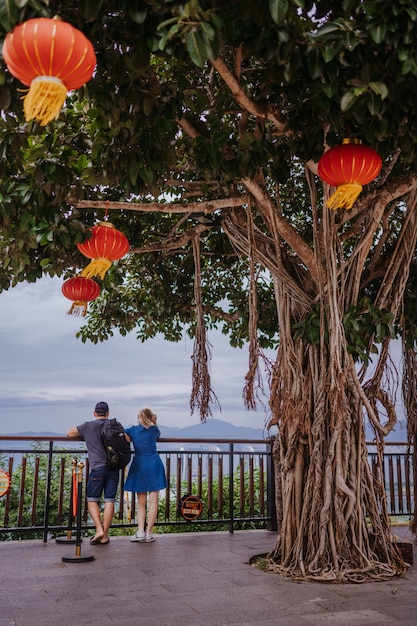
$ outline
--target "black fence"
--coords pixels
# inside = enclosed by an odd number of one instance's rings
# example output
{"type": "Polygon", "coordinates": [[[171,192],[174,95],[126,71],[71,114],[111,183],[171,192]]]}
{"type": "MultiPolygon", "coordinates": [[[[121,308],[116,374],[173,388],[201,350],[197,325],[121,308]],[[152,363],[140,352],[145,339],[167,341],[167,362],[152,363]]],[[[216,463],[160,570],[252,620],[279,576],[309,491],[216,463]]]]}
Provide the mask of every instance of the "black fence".
{"type": "MultiPolygon", "coordinates": [[[[231,533],[236,529],[263,528],[274,529],[274,516],[271,506],[273,499],[273,478],[271,470],[271,447],[268,441],[175,439],[161,439],[158,443],[158,450],[167,474],[168,488],[160,492],[157,526],[164,532],[228,529],[231,533]],[[201,511],[197,518],[184,513],[183,503],[186,496],[193,495],[201,505],[201,511]]],[[[62,437],[0,437],[0,468],[10,476],[10,490],[0,497],[0,539],[41,536],[44,540],[71,529],[74,524],[73,497],[74,467],[82,464],[84,486],[89,467],[85,444],[62,437]]],[[[127,529],[135,527],[136,502],[135,495],[124,490],[126,470],[121,472],[112,529],[127,529]]],[[[88,515],[85,488],[82,491],[82,526],[84,530],[93,527],[88,515]]]]}
{"type": "MultiPolygon", "coordinates": [[[[390,515],[401,518],[411,516],[414,508],[414,499],[413,476],[411,458],[411,454],[408,454],[408,444],[404,443],[394,444],[386,444],[386,451],[383,457],[383,471],[388,510],[390,515]]],[[[373,449],[373,445],[368,445],[369,461],[372,471],[375,472],[378,461],[377,454],[373,449]]]]}
{"type": "MultiPolygon", "coordinates": [[[[271,442],[262,440],[162,439],[158,443],[158,452],[165,466],[169,487],[160,492],[157,526],[160,532],[183,532],[201,530],[230,530],[260,528],[276,530],[274,498],[275,490],[271,456],[271,442]],[[184,501],[189,502],[191,496],[202,506],[192,511],[184,508],[184,501]]],[[[44,541],[63,533],[71,533],[74,526],[74,467],[81,467],[83,484],[88,473],[88,459],[84,443],[61,437],[22,437],[0,436],[0,530],[0,540],[35,537],[41,537],[44,541]],[[9,479],[10,487],[6,490],[1,481],[2,476],[9,479]]],[[[387,444],[383,469],[389,514],[404,520],[412,514],[414,497],[411,464],[405,443],[387,444]]],[[[124,490],[126,470],[121,472],[111,532],[126,532],[136,527],[136,504],[134,495],[124,490]]],[[[82,491],[82,531],[94,528],[88,514],[84,487],[82,491]]],[[[369,444],[369,460],[371,468],[375,469],[378,455],[369,444]]]]}

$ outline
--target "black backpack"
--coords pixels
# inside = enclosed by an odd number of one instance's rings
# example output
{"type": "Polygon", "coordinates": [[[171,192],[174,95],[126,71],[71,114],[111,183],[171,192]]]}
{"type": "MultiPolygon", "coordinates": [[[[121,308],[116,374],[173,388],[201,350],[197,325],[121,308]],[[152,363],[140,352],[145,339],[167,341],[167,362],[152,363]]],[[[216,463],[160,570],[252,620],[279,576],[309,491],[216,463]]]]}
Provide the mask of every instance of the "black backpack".
{"type": "Polygon", "coordinates": [[[107,456],[106,469],[119,470],[127,466],[131,458],[131,450],[130,443],[126,440],[123,427],[116,419],[106,419],[101,434],[102,440],[106,450],[107,456]]]}

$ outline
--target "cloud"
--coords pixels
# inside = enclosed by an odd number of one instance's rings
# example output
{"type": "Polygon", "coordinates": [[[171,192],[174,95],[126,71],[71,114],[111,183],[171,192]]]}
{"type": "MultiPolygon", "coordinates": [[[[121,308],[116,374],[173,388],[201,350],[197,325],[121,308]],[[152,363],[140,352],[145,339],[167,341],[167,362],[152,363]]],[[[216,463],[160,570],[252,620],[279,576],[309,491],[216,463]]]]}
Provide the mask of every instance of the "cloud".
{"type": "MultiPolygon", "coordinates": [[[[110,406],[111,414],[127,425],[135,423],[138,409],[147,405],[157,413],[160,424],[182,427],[199,422],[199,415],[190,415],[191,376],[193,341],[187,338],[176,344],[165,341],[161,336],[141,344],[131,332],[126,338],[117,333],[107,341],[96,345],[89,343],[84,344],[74,337],[83,320],[66,314],[70,303],[61,293],[62,280],[45,278],[34,284],[22,284],[0,295],[0,432],[15,433],[25,431],[65,433],[69,426],[92,418],[93,405],[99,400],[106,400],[110,406]]],[[[238,425],[262,428],[266,419],[265,412],[261,406],[257,412],[247,412],[243,406],[242,391],[248,364],[248,350],[230,348],[226,337],[219,332],[210,331],[208,336],[211,346],[212,358],[210,366],[213,387],[222,407],[222,413],[213,410],[213,417],[238,425]]]]}

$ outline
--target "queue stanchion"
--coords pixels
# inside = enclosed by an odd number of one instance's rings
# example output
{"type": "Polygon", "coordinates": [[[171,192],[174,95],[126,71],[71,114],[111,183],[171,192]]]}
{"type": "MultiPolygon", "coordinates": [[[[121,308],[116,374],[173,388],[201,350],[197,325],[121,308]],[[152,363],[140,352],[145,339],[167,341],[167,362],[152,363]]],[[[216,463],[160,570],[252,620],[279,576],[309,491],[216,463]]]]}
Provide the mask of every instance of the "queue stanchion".
{"type": "Polygon", "coordinates": [[[72,544],[76,543],[76,539],[73,535],[73,527],[74,519],[76,519],[76,497],[75,495],[77,487],[77,460],[73,458],[72,463],[72,475],[71,479],[70,500],[68,522],[68,528],[66,536],[60,536],[56,538],[56,543],[65,543],[72,544]]]}
{"type": "Polygon", "coordinates": [[[75,557],[62,557],[62,562],[86,562],[94,560],[94,556],[91,555],[87,556],[81,556],[81,544],[82,540],[81,536],[82,516],[82,487],[84,463],[78,462],[76,465],[76,480],[74,480],[74,491],[73,506],[76,511],[76,542],[75,557]]]}

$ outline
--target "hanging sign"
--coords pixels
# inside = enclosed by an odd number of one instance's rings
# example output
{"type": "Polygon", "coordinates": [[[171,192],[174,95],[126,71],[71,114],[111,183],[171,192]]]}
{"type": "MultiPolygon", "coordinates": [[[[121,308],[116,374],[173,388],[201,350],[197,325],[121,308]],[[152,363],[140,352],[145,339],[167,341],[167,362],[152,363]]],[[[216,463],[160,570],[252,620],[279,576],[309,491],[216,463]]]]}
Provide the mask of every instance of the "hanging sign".
{"type": "Polygon", "coordinates": [[[10,475],[6,472],[4,470],[0,469],[0,497],[4,495],[9,491],[10,487],[10,475]]]}
{"type": "Polygon", "coordinates": [[[202,500],[197,496],[188,494],[182,498],[180,502],[180,512],[183,518],[188,521],[194,520],[200,516],[202,512],[203,504],[202,500]]]}

